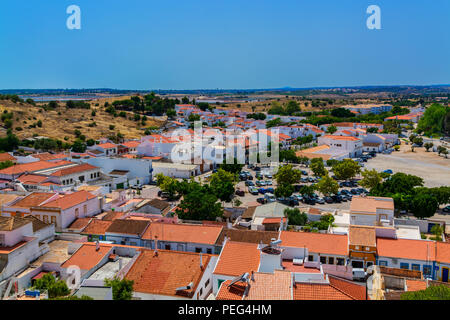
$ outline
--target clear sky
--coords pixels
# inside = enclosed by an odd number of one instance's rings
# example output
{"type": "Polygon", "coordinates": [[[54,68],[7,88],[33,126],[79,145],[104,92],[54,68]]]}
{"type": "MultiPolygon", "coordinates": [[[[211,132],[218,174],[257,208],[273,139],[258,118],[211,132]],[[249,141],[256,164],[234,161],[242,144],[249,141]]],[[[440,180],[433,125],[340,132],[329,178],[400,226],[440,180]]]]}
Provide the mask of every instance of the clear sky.
{"type": "Polygon", "coordinates": [[[188,0],[2,0],[0,4],[0,89],[43,88],[185,89],[236,89],[293,87],[426,84],[450,84],[450,0],[442,0],[188,0]],[[374,4],[381,8],[381,30],[370,30],[366,27],[367,7],[374,4]],[[68,30],[66,8],[74,3],[81,8],[81,30],[68,30]]]}

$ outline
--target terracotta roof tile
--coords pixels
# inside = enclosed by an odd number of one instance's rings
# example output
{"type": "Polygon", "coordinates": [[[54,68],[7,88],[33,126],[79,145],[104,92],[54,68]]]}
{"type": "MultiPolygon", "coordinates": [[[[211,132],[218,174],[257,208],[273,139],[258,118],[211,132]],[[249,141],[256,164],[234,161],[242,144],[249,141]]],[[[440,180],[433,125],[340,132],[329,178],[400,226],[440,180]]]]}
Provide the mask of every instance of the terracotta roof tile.
{"type": "Polygon", "coordinates": [[[147,228],[149,224],[149,221],[139,220],[131,220],[115,219],[111,224],[105,232],[112,233],[125,234],[141,236],[147,228]]]}
{"type": "Polygon", "coordinates": [[[10,206],[14,207],[27,208],[38,206],[40,205],[52,197],[57,193],[50,193],[34,192],[10,206]]]}
{"type": "Polygon", "coordinates": [[[68,168],[62,169],[55,172],[50,175],[53,176],[57,176],[62,177],[60,176],[65,176],[77,173],[91,170],[98,169],[98,167],[85,163],[86,164],[82,164],[68,168]]]}
{"type": "Polygon", "coordinates": [[[55,168],[65,165],[71,164],[73,162],[67,161],[48,162],[46,161],[39,161],[35,162],[23,164],[19,164],[2,170],[0,170],[0,174],[6,174],[10,175],[21,174],[25,172],[33,172],[46,169],[55,168]]]}
{"type": "Polygon", "coordinates": [[[0,162],[11,161],[13,161],[18,160],[16,158],[8,153],[4,152],[6,153],[0,153],[0,162]]]}
{"type": "Polygon", "coordinates": [[[349,296],[328,284],[310,283],[295,283],[293,291],[294,300],[354,300],[349,296]]]}
{"type": "Polygon", "coordinates": [[[428,261],[433,261],[435,258],[435,243],[431,241],[423,240],[395,239],[377,238],[377,253],[379,257],[391,257],[395,258],[428,261]]]}
{"type": "Polygon", "coordinates": [[[96,235],[105,235],[106,230],[107,230],[112,223],[112,221],[105,221],[97,219],[92,219],[92,220],[82,232],[83,234],[96,235]]]}
{"type": "Polygon", "coordinates": [[[155,238],[157,235],[158,240],[165,241],[179,242],[198,243],[211,245],[215,244],[222,230],[222,226],[212,226],[194,225],[176,224],[152,223],[147,229],[141,239],[146,239],[150,240],[155,238]]]}
{"type": "Polygon", "coordinates": [[[63,268],[67,268],[71,266],[78,266],[82,270],[89,270],[96,266],[102,259],[110,253],[112,247],[108,246],[104,246],[100,245],[98,251],[96,251],[96,244],[84,244],[65,262],[60,266],[63,268]]]}
{"type": "Polygon", "coordinates": [[[310,252],[328,254],[343,255],[343,256],[347,255],[348,249],[348,239],[347,235],[328,234],[301,232],[282,231],[280,237],[282,241],[281,246],[292,247],[306,247],[310,252]]]}
{"type": "Polygon", "coordinates": [[[90,223],[91,219],[92,218],[79,218],[75,220],[68,228],[69,229],[82,230],[90,223]]]}
{"type": "Polygon", "coordinates": [[[354,282],[339,278],[332,276],[329,275],[329,281],[331,286],[336,289],[356,300],[367,300],[367,294],[366,287],[363,285],[358,284],[354,282]]]}
{"type": "Polygon", "coordinates": [[[65,210],[77,205],[78,205],[92,199],[96,198],[96,196],[86,191],[78,191],[71,194],[64,195],[64,196],[60,198],[47,203],[41,206],[44,207],[50,207],[59,208],[63,210],[65,210]]]}
{"type": "Polygon", "coordinates": [[[205,268],[210,261],[211,255],[202,254],[202,260],[203,268],[200,268],[200,254],[196,253],[159,250],[156,256],[154,250],[143,249],[140,255],[125,277],[126,279],[134,281],[133,289],[136,292],[183,297],[192,297],[195,292],[198,285],[203,276],[205,268]],[[194,286],[189,290],[185,290],[177,291],[176,289],[187,285],[192,282],[194,286]]]}
{"type": "Polygon", "coordinates": [[[238,242],[244,242],[258,244],[262,242],[264,244],[268,244],[274,239],[278,239],[279,235],[279,232],[273,231],[267,231],[245,230],[231,229],[223,228],[219,237],[216,243],[218,245],[222,245],[225,238],[225,236],[229,237],[231,241],[238,242]]]}
{"type": "Polygon", "coordinates": [[[218,274],[232,276],[238,276],[247,272],[249,273],[258,271],[260,262],[260,252],[257,244],[239,242],[227,241],[223,248],[213,274],[218,274]]]}
{"type": "Polygon", "coordinates": [[[374,227],[366,226],[361,226],[351,225],[349,229],[349,244],[351,245],[364,246],[375,247],[376,245],[376,231],[374,227]]]}
{"type": "Polygon", "coordinates": [[[392,198],[384,197],[377,197],[367,196],[363,197],[359,196],[352,197],[350,208],[351,213],[363,212],[367,213],[376,214],[377,209],[383,209],[394,210],[394,203],[392,198]]]}
{"type": "Polygon", "coordinates": [[[427,289],[427,284],[426,280],[412,280],[406,279],[406,291],[419,291],[427,289]]]}

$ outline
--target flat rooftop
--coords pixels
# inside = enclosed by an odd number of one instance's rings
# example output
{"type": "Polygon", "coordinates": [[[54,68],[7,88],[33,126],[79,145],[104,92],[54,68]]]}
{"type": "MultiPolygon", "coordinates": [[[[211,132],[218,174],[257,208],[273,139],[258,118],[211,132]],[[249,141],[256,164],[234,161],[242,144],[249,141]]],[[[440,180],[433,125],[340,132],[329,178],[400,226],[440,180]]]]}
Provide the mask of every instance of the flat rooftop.
{"type": "Polygon", "coordinates": [[[91,280],[100,280],[111,279],[115,277],[120,270],[119,267],[119,260],[120,258],[122,261],[122,268],[126,266],[132,258],[128,257],[119,257],[119,258],[118,260],[113,262],[111,261],[108,262],[91,275],[88,279],[91,280]]]}

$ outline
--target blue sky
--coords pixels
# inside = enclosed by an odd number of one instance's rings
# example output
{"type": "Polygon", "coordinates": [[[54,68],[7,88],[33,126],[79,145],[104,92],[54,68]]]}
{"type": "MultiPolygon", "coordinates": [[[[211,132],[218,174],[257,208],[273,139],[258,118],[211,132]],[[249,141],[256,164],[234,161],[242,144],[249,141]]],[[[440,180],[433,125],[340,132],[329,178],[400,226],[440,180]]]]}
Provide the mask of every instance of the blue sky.
{"type": "Polygon", "coordinates": [[[0,89],[36,88],[106,88],[129,89],[223,89],[334,86],[425,84],[450,84],[450,0],[375,0],[371,1],[353,0],[170,0],[49,0],[41,1],[19,0],[2,0],[0,6],[0,89]],[[382,30],[368,30],[366,26],[366,8],[372,4],[380,5],[382,30]],[[66,9],[71,3],[81,7],[82,30],[68,30],[66,9]]]}

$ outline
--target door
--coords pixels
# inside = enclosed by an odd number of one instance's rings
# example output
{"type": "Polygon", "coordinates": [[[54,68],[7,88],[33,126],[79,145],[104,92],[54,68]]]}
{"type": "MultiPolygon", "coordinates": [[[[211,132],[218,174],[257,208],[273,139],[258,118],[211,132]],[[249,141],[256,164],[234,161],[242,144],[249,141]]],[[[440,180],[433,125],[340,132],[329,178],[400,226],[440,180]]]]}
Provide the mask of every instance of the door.
{"type": "Polygon", "coordinates": [[[442,282],[448,282],[449,274],[449,269],[447,268],[443,268],[442,271],[442,282]]]}

